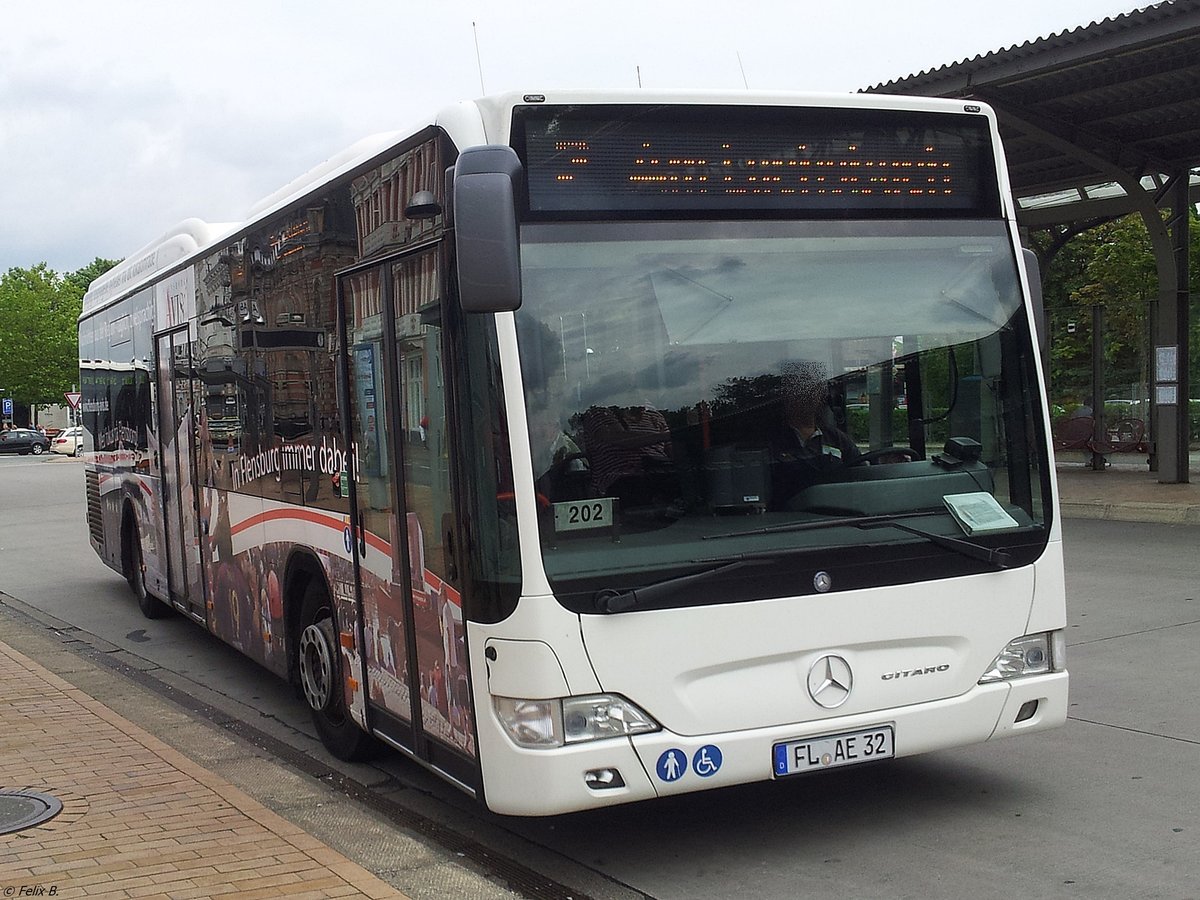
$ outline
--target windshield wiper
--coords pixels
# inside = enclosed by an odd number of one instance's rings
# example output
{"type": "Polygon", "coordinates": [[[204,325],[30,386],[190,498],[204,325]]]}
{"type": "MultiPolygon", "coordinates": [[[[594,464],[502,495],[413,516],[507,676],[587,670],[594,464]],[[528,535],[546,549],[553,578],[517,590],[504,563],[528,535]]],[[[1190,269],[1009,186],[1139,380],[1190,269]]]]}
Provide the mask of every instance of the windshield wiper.
{"type": "MultiPolygon", "coordinates": [[[[727,557],[711,567],[684,575],[668,578],[639,588],[622,591],[603,589],[595,593],[594,602],[598,611],[609,614],[623,612],[652,603],[678,590],[746,566],[767,564],[784,557],[811,553],[821,548],[807,547],[792,547],[750,552],[734,557],[727,557]]],[[[731,534],[705,536],[704,539],[792,531],[811,530],[847,526],[865,530],[889,527],[920,537],[940,547],[970,558],[983,561],[1002,570],[1011,566],[1011,554],[1003,549],[991,549],[960,539],[928,532],[904,524],[897,519],[943,514],[936,511],[921,511],[901,514],[849,517],[769,527],[731,534]]]]}
{"type": "Polygon", "coordinates": [[[1000,569],[1008,568],[1011,564],[1010,554],[1006,550],[986,548],[968,541],[923,531],[901,523],[900,519],[914,518],[946,514],[943,510],[926,510],[907,513],[869,516],[851,516],[815,521],[790,523],[746,531],[704,536],[704,540],[763,534],[794,532],[848,526],[863,530],[886,527],[894,528],[923,538],[936,545],[968,557],[986,562],[1000,569]]]}
{"type": "Polygon", "coordinates": [[[991,549],[960,539],[919,530],[895,521],[857,522],[854,526],[864,530],[886,527],[891,527],[924,538],[934,544],[964,556],[986,562],[1000,569],[1008,569],[1011,564],[1011,556],[1005,549],[991,549]]]}
{"type": "Polygon", "coordinates": [[[768,559],[735,558],[706,569],[652,583],[644,587],[623,591],[605,589],[595,592],[594,602],[598,611],[606,613],[624,612],[655,601],[674,592],[678,589],[724,574],[745,566],[762,564],[771,561],[768,559]]]}
{"type": "Polygon", "coordinates": [[[893,523],[898,519],[923,517],[937,515],[945,515],[945,509],[940,510],[926,510],[903,513],[879,515],[858,515],[802,522],[794,522],[748,530],[703,536],[701,540],[709,540],[756,535],[818,530],[849,525],[860,527],[881,523],[893,523]]]}

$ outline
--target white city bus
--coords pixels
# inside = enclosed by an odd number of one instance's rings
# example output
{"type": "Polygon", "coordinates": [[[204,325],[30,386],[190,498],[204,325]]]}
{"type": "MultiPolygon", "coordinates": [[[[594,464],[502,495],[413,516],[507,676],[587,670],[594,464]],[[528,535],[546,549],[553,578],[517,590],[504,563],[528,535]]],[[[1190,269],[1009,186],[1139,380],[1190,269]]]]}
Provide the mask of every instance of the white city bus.
{"type": "Polygon", "coordinates": [[[800,774],[1045,730],[1066,720],[1064,577],[1054,478],[1029,286],[993,112],[978,104],[910,97],[635,93],[509,95],[456,105],[413,131],[366,141],[265,200],[239,225],[186,224],[94,282],[79,320],[90,532],[97,553],[128,578],[148,616],[176,609],[300,688],[329,751],[353,759],[384,742],[443,775],[501,814],[543,815],[800,774]]]}

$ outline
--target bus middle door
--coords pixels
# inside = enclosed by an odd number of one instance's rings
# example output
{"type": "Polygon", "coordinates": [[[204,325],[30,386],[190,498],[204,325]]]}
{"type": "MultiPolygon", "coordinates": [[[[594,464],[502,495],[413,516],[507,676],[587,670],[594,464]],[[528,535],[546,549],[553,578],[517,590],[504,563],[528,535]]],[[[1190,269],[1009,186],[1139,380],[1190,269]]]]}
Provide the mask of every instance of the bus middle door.
{"type": "Polygon", "coordinates": [[[195,451],[195,405],[197,394],[195,389],[188,327],[157,336],[156,340],[159,407],[159,438],[161,446],[161,488],[170,598],[172,605],[199,622],[206,622],[200,555],[199,521],[194,473],[195,451]]]}

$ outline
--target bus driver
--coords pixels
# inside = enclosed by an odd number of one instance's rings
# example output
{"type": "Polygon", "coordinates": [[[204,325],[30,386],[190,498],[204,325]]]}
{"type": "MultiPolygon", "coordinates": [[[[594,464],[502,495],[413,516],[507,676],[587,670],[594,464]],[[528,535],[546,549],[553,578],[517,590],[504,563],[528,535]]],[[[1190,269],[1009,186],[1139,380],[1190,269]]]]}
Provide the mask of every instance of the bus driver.
{"type": "Polygon", "coordinates": [[[828,389],[827,372],[822,364],[809,361],[799,361],[785,366],[781,381],[782,420],[776,430],[772,444],[772,497],[785,506],[796,494],[833,473],[858,462],[861,453],[852,439],[834,425],[832,415],[827,405],[828,389]]]}

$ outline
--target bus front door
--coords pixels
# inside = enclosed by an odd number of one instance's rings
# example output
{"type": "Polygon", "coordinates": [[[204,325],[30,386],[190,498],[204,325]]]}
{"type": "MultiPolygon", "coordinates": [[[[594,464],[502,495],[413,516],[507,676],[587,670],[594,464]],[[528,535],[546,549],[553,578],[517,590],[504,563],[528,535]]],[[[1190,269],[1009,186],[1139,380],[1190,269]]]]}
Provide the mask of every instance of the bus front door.
{"type": "Polygon", "coordinates": [[[448,544],[452,533],[450,469],[439,308],[439,247],[404,254],[384,263],[342,274],[338,286],[345,322],[351,437],[357,446],[354,519],[365,532],[356,543],[369,698],[372,708],[372,727],[402,743],[417,756],[465,782],[473,782],[475,747],[468,688],[461,598],[448,544]]]}
{"type": "Polygon", "coordinates": [[[159,336],[157,340],[157,389],[159,400],[159,423],[161,488],[170,598],[175,607],[200,622],[206,621],[201,572],[197,506],[193,474],[194,446],[194,402],[196,397],[188,329],[185,327],[159,336]]]}

